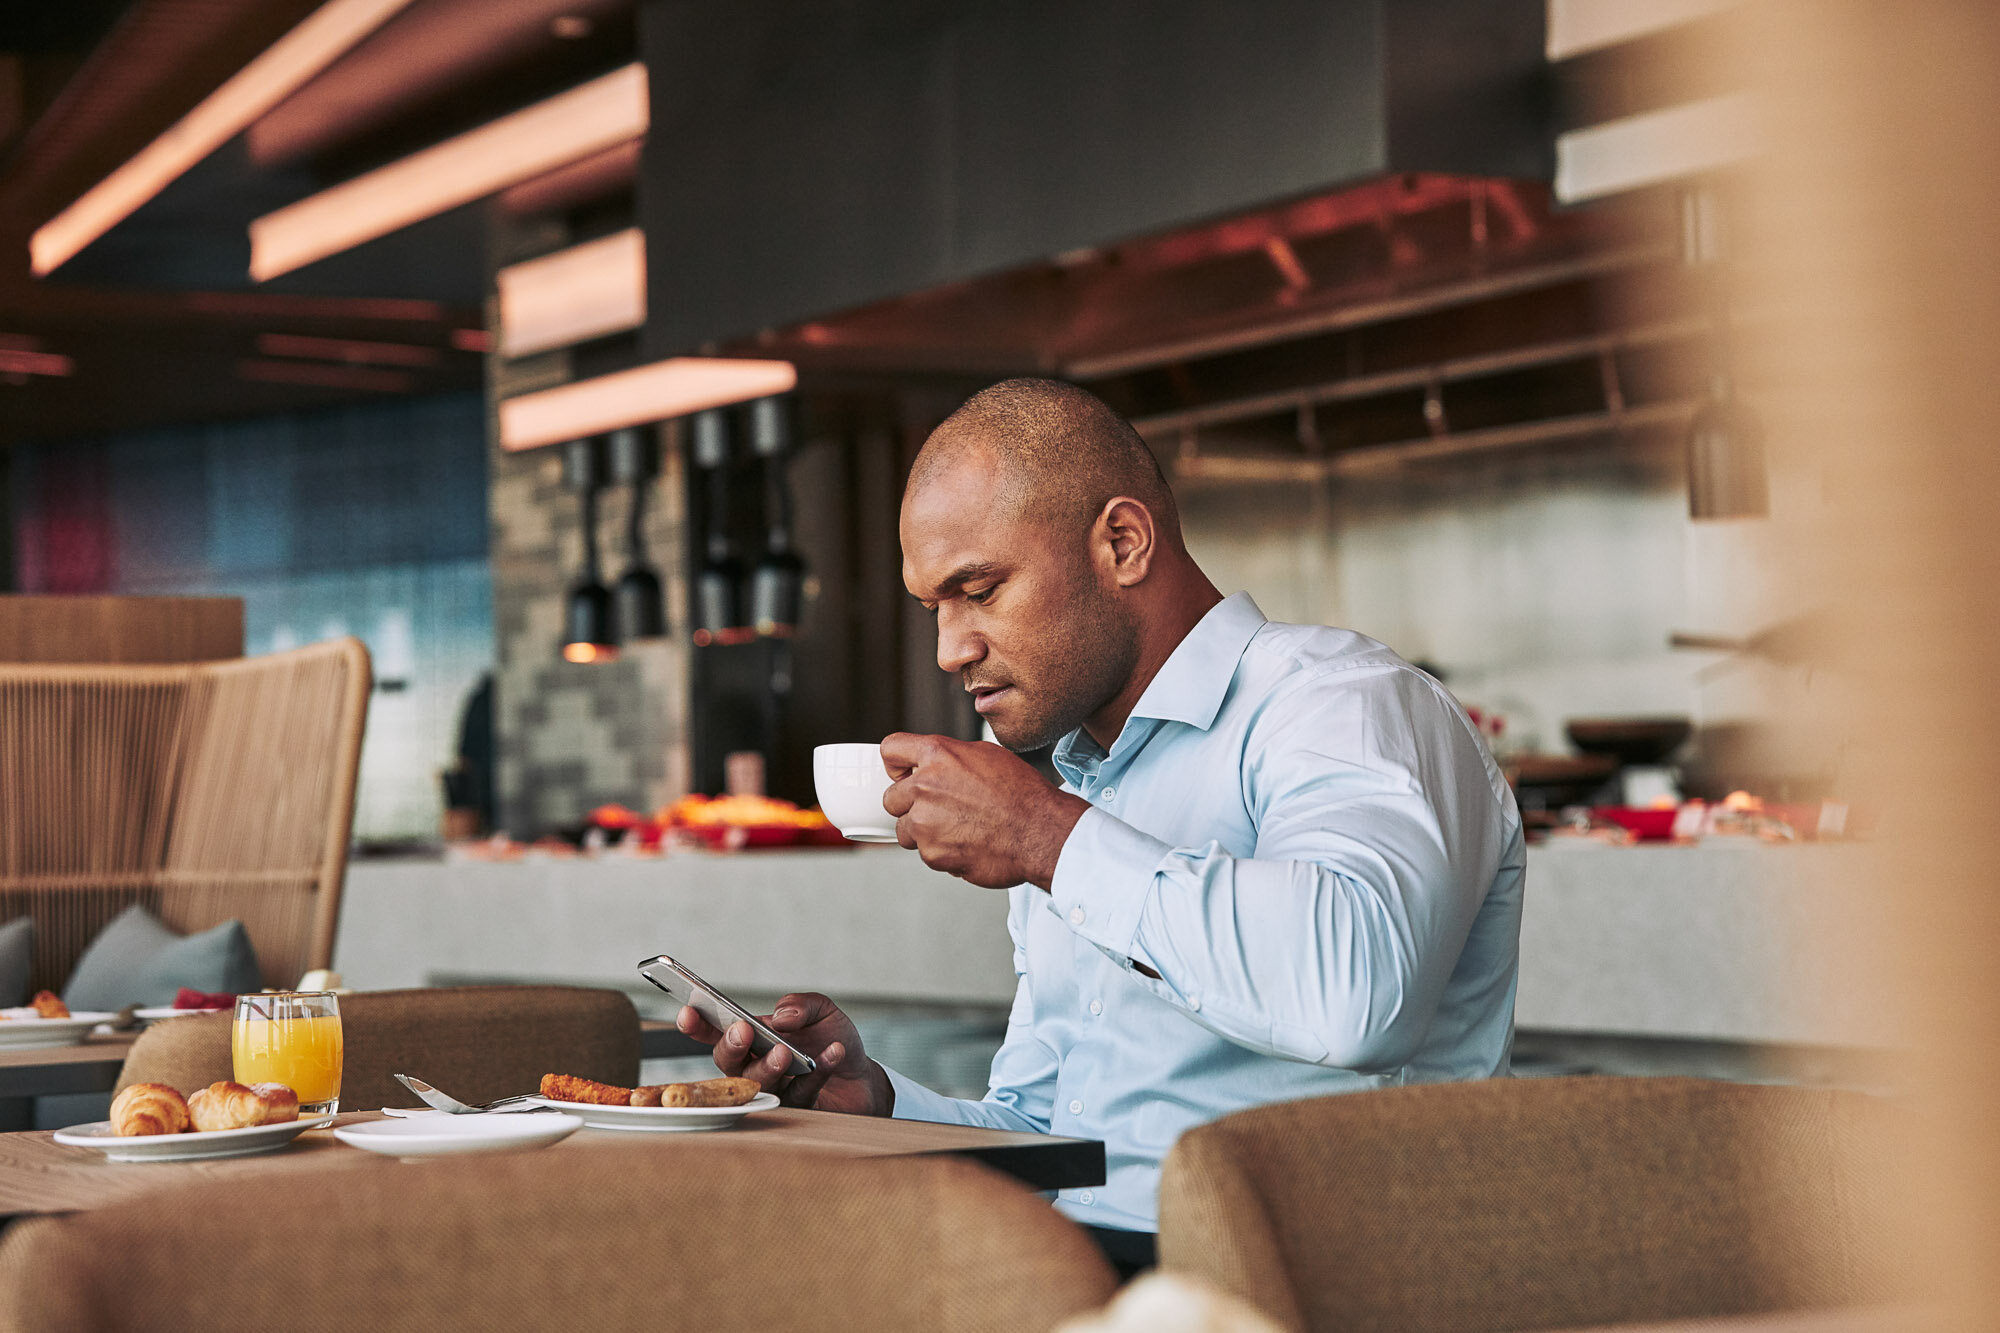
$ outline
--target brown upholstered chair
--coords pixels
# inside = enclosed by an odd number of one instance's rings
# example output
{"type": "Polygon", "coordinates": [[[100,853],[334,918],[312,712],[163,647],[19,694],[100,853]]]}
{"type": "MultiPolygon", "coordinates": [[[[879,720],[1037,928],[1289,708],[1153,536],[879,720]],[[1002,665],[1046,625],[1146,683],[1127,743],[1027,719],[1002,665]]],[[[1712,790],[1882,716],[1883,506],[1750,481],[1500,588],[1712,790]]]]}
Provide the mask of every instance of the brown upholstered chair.
{"type": "MultiPolygon", "coordinates": [[[[614,990],[543,986],[482,986],[350,993],[339,997],[345,1049],[341,1101],[344,1110],[422,1105],[390,1075],[411,1073],[466,1101],[477,1103],[535,1089],[543,1073],[564,1072],[626,1086],[636,1083],[639,1063],[639,1017],[629,996],[614,990]]],[[[159,1081],[186,1092],[232,1076],[229,1013],[165,1019],[142,1034],[126,1058],[117,1085],[159,1081]]]]}
{"type": "Polygon", "coordinates": [[[1545,1330],[1872,1303],[1895,1298],[1871,1230],[1888,1192],[1884,1150],[1894,1146],[1892,1109],[1860,1094],[1679,1079],[1572,1078],[1502,1080],[1399,1088],[1255,1108],[1188,1132],[1165,1161],[1160,1198],[1161,1266],[1201,1276],[1295,1329],[1475,1333],[1480,1330],[1545,1330]]]}
{"type": "Polygon", "coordinates": [[[32,985],[60,990],[81,953],[106,923],[133,903],[142,903],[178,932],[193,933],[232,918],[243,920],[268,986],[294,986],[307,970],[328,966],[336,928],[371,676],[367,651],[358,639],[348,638],[259,658],[151,665],[0,664],[0,920],[27,914],[37,923],[32,985]]]}
{"type": "Polygon", "coordinates": [[[346,1150],[326,1153],[326,1168],[287,1174],[267,1186],[225,1181],[190,1183],[103,1210],[17,1222],[0,1242],[0,1333],[119,1333],[167,1328],[282,1328],[291,1333],[432,1333],[455,1329],[866,1330],[1039,1333],[1110,1298],[1116,1281],[1086,1235],[1022,1186],[966,1161],[942,1157],[861,1160],[724,1145],[569,1141],[545,1152],[438,1161],[415,1169],[346,1150]]]}

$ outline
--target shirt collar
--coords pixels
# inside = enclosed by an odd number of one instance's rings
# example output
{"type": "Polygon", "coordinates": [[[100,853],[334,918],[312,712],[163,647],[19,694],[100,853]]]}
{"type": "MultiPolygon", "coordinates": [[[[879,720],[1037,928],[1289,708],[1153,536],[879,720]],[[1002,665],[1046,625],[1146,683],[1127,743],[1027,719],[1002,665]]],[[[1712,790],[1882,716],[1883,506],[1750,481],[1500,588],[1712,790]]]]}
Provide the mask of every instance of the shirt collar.
{"type": "Polygon", "coordinates": [[[1132,717],[1181,722],[1204,730],[1210,726],[1219,712],[1244,651],[1267,620],[1248,592],[1237,592],[1214,606],[1180,642],[1155,676],[1133,709],[1132,717]]]}
{"type": "MultiPolygon", "coordinates": [[[[1238,662],[1254,636],[1268,622],[1247,592],[1238,592],[1213,607],[1182,640],[1146,688],[1113,748],[1126,744],[1147,721],[1178,721],[1204,730],[1212,724],[1233,681],[1238,662]]],[[[1052,753],[1056,766],[1074,786],[1108,756],[1082,727],[1061,738],[1052,753]]]]}

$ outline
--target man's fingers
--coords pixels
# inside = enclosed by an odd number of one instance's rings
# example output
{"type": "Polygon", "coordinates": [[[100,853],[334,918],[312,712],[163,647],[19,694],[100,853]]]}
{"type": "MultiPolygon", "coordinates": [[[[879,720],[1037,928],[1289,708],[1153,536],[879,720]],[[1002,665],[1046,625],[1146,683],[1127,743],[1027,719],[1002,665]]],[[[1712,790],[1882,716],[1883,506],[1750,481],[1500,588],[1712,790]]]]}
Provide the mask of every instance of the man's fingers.
{"type": "Polygon", "coordinates": [[[752,1064],[751,1042],[753,1034],[749,1024],[740,1021],[730,1026],[713,1048],[714,1060],[718,1068],[725,1076],[759,1078],[759,1072],[752,1064]]]}
{"type": "Polygon", "coordinates": [[[681,1033],[710,1046],[715,1045],[724,1035],[691,1006],[683,1006],[676,1018],[676,1027],[681,1033]]]}
{"type": "Polygon", "coordinates": [[[906,814],[897,819],[896,826],[897,839],[900,846],[907,850],[915,850],[919,847],[915,834],[913,820],[906,814]]]}
{"type": "Polygon", "coordinates": [[[841,1043],[835,1042],[826,1047],[817,1058],[817,1067],[813,1073],[794,1081],[785,1091],[782,1098],[788,1106],[812,1107],[825,1083],[832,1077],[846,1057],[846,1049],[841,1043]]]}
{"type": "Polygon", "coordinates": [[[893,778],[900,780],[935,753],[939,743],[939,737],[903,732],[899,732],[886,737],[881,744],[880,750],[884,765],[893,778]]]}
{"type": "Polygon", "coordinates": [[[910,811],[916,803],[917,794],[908,777],[904,777],[885,789],[882,800],[883,809],[892,816],[899,818],[910,811]]]}
{"type": "Polygon", "coordinates": [[[767,1022],[776,1030],[783,1032],[800,1031],[839,1012],[828,996],[818,993],[793,993],[780,998],[767,1022]]]}

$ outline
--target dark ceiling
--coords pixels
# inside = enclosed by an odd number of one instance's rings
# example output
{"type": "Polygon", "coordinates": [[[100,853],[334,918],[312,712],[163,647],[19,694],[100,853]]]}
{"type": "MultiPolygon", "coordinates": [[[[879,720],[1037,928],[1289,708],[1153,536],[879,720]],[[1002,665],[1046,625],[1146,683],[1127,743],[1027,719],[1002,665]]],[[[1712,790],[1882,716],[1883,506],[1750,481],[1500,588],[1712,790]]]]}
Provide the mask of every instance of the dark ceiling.
{"type": "MultiPolygon", "coordinates": [[[[486,205],[464,208],[256,289],[247,281],[245,225],[255,215],[632,59],[631,0],[419,0],[49,279],[31,280],[26,263],[29,233],[137,152],[314,9],[320,0],[66,0],[62,5],[10,5],[0,23],[0,443],[146,425],[267,414],[380,396],[476,388],[482,382],[488,245],[486,205]]],[[[630,187],[630,160],[521,193],[512,204],[553,211],[630,187]]]]}

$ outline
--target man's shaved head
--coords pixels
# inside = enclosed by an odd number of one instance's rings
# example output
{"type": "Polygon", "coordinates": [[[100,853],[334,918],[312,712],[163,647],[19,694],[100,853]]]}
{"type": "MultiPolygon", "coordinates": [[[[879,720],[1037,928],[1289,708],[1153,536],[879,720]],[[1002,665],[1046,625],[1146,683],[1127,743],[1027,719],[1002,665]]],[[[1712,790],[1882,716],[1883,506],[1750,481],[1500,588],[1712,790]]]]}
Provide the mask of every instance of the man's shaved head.
{"type": "Polygon", "coordinates": [[[972,396],[931,434],[912,469],[906,492],[914,494],[961,463],[976,459],[991,463],[997,485],[993,500],[1021,518],[1057,524],[1071,532],[1084,532],[1111,499],[1126,495],[1144,504],[1171,545],[1180,546],[1179,519],[1174,499],[1154,454],[1133,427],[1090,391],[1060,381],[1018,377],[998,383],[972,396]]]}
{"type": "Polygon", "coordinates": [[[1121,719],[1144,683],[1149,650],[1163,656],[1217,595],[1188,558],[1172,494],[1153,455],[1132,427],[1089,391],[1051,380],[1013,378],[976,394],[934,431],[919,454],[906,487],[899,525],[906,587],[938,618],[939,666],[960,676],[999,741],[1015,749],[1035,749],[1092,720],[1121,719]]]}

